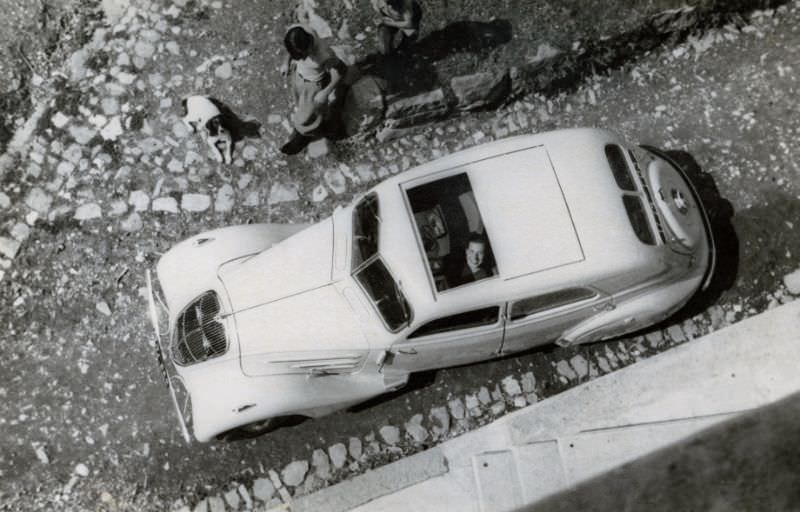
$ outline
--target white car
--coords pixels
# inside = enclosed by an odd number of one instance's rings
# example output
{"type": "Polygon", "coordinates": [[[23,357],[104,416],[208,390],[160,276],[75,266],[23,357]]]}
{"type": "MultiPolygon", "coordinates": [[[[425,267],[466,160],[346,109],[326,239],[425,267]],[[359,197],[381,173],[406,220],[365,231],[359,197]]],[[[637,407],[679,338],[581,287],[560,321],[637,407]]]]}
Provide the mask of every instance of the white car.
{"type": "Polygon", "coordinates": [[[457,153],[391,177],[315,225],[258,224],[229,227],[198,234],[169,250],[156,265],[159,289],[154,284],[150,310],[157,324],[160,310],[166,310],[169,328],[162,347],[171,392],[186,392],[188,407],[177,407],[185,433],[190,422],[195,438],[205,442],[221,434],[266,431],[288,418],[321,416],[404,386],[412,372],[482,361],[552,342],[567,345],[606,339],[644,328],[671,315],[709,281],[714,265],[714,244],[707,216],[684,171],[658,151],[629,145],[612,132],[595,129],[577,129],[504,139],[457,153]]]}

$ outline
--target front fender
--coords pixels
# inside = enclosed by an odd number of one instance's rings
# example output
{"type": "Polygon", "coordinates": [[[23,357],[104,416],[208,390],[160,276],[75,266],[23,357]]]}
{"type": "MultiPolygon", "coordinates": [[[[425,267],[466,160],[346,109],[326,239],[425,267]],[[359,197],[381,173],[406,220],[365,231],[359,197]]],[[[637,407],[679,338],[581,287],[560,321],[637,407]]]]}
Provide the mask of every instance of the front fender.
{"type": "Polygon", "coordinates": [[[183,371],[185,385],[191,397],[192,427],[195,438],[199,441],[206,442],[223,432],[255,422],[275,417],[299,415],[313,417],[319,417],[369,399],[386,392],[383,376],[377,372],[363,371],[356,374],[308,375],[278,375],[252,378],[244,376],[235,361],[226,361],[218,364],[212,363],[205,367],[200,366],[183,371]]]}
{"type": "Polygon", "coordinates": [[[217,270],[220,265],[228,261],[260,252],[306,228],[310,224],[249,224],[222,228],[200,233],[177,244],[161,257],[157,266],[157,275],[171,316],[178,314],[183,307],[202,293],[217,288],[217,270]]]}

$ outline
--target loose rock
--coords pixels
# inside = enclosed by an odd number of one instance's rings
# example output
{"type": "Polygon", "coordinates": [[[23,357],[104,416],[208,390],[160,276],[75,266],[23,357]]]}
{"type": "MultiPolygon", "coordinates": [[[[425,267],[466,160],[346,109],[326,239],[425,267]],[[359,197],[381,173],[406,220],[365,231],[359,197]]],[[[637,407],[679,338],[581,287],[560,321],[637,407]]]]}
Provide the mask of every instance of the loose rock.
{"type": "Polygon", "coordinates": [[[284,468],[281,473],[281,479],[286,485],[297,486],[302,483],[309,468],[308,462],[304,460],[300,461],[293,461],[284,468]]]}
{"type": "Polygon", "coordinates": [[[313,451],[311,464],[315,469],[315,473],[320,479],[326,480],[331,477],[331,471],[329,458],[323,449],[317,449],[313,451]]]}
{"type": "Polygon", "coordinates": [[[395,446],[399,442],[400,438],[400,432],[398,428],[394,426],[388,425],[380,428],[379,433],[381,437],[385,443],[391,446],[395,446]]]}
{"type": "Polygon", "coordinates": [[[257,478],[253,483],[253,495],[258,499],[266,503],[274,495],[275,489],[271,481],[267,478],[257,478]]]}

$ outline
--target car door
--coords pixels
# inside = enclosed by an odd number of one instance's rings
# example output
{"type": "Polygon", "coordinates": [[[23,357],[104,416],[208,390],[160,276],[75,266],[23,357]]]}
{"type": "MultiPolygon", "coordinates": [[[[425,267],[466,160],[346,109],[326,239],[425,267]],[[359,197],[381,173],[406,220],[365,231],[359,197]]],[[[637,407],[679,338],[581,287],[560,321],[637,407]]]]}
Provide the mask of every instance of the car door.
{"type": "Polygon", "coordinates": [[[520,351],[535,346],[557,341],[565,330],[596,314],[614,308],[612,296],[591,287],[569,287],[563,289],[531,296],[508,302],[505,324],[505,334],[501,350],[503,354],[520,351]]]}
{"type": "Polygon", "coordinates": [[[395,369],[407,370],[411,372],[470,363],[490,358],[496,356],[502,342],[503,334],[503,325],[500,305],[493,305],[444,316],[427,322],[413,330],[404,338],[392,345],[389,365],[395,369]]]}

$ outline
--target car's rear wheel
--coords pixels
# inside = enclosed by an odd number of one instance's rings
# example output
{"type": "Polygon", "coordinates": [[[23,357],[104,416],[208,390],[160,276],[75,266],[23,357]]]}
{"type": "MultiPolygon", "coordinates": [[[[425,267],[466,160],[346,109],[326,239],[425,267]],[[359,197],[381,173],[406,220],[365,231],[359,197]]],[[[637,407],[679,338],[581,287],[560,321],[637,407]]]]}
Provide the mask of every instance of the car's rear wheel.
{"type": "Polygon", "coordinates": [[[290,416],[283,416],[272,418],[250,423],[227,431],[217,435],[216,439],[220,441],[236,441],[240,440],[251,439],[284,427],[297,425],[308,419],[304,416],[292,415],[290,416]]]}

